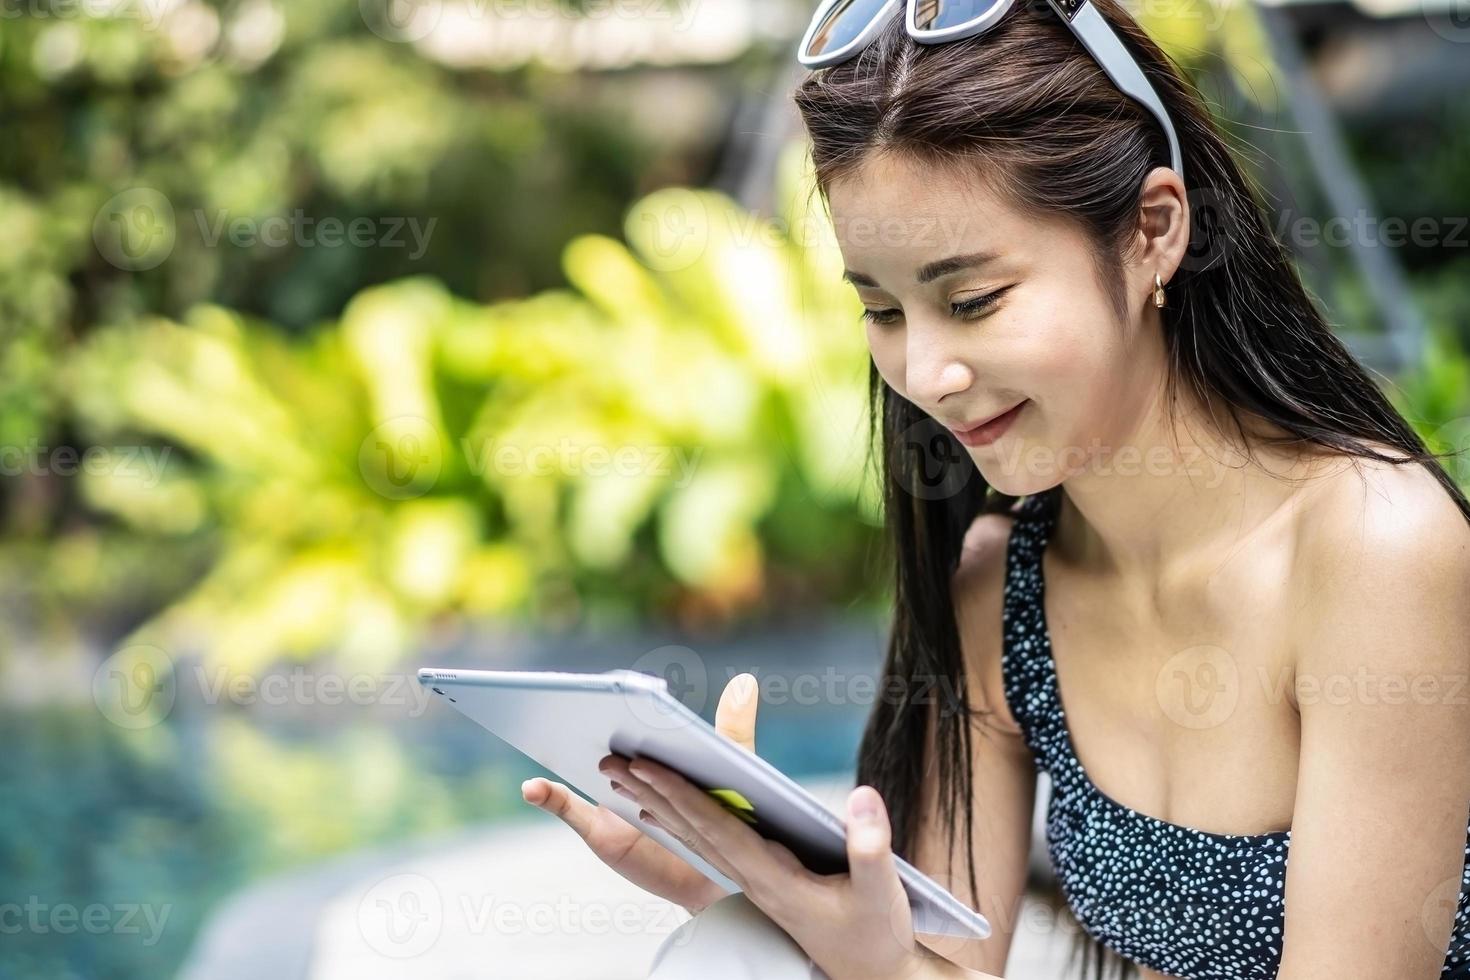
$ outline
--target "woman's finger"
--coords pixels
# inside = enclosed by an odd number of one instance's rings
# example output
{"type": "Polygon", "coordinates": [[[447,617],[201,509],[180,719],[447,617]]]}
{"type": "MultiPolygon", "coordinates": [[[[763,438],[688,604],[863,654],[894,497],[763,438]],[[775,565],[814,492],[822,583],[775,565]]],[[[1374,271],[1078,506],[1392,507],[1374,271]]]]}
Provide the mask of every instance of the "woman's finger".
{"type": "Polygon", "coordinates": [[[574,794],[564,785],[538,776],[523,782],[521,787],[523,799],[563,820],[580,836],[586,839],[593,830],[596,808],[574,794]]]}
{"type": "MultiPolygon", "coordinates": [[[[718,867],[720,863],[717,855],[708,854],[705,843],[686,826],[681,826],[676,822],[671,827],[649,810],[641,809],[638,815],[640,820],[666,832],[694,853],[718,867]]],[[[722,873],[726,870],[722,867],[722,873]]]]}
{"type": "Polygon", "coordinates": [[[626,826],[625,822],[610,812],[588,803],[563,784],[536,776],[522,783],[522,795],[526,801],[559,818],[570,827],[599,858],[616,868],[631,858],[651,857],[655,864],[664,865],[656,851],[639,854],[650,846],[667,854],[666,850],[629,828],[627,836],[617,832],[617,828],[626,826]]]}
{"type": "Polygon", "coordinates": [[[881,919],[888,920],[894,936],[912,946],[911,915],[902,883],[898,875],[891,848],[891,825],[881,796],[873,786],[860,785],[850,793],[847,802],[846,840],[850,882],[858,907],[881,919]]]}
{"type": "Polygon", "coordinates": [[[526,801],[560,818],[571,827],[598,858],[636,885],[677,902],[694,912],[726,893],[682,858],[611,811],[587,804],[565,786],[536,776],[522,783],[522,794],[526,801]]]}
{"type": "Polygon", "coordinates": [[[653,824],[671,835],[743,888],[742,878],[729,864],[661,793],[629,770],[627,760],[615,755],[603,760],[602,772],[610,779],[622,784],[627,791],[627,795],[644,809],[639,815],[642,820],[644,811],[654,818],[653,824]]]}
{"type": "Polygon", "coordinates": [[[755,727],[759,698],[758,684],[754,674],[743,673],[731,679],[722,692],[715,715],[715,726],[718,731],[748,751],[755,752],[755,727]]]}
{"type": "Polygon", "coordinates": [[[677,840],[693,853],[707,862],[736,884],[742,891],[746,890],[746,882],[741,872],[733,866],[686,822],[682,820],[674,809],[665,805],[665,817],[661,818],[655,813],[647,809],[641,809],[638,816],[640,820],[664,831],[677,840]]]}
{"type": "Polygon", "coordinates": [[[603,775],[611,781],[621,785],[627,792],[622,794],[659,815],[668,815],[671,808],[661,794],[644,780],[640,778],[628,768],[629,760],[617,755],[611,755],[603,759],[598,766],[603,775]]]}
{"type": "Polygon", "coordinates": [[[629,765],[629,772],[649,785],[667,801],[680,821],[706,842],[710,851],[739,872],[739,878],[731,874],[755,902],[765,898],[793,898],[792,888],[802,882],[817,884],[817,877],[802,866],[794,882],[791,863],[776,860],[771,850],[771,843],[727,811],[710,796],[677,773],[649,759],[636,758],[629,765]]]}

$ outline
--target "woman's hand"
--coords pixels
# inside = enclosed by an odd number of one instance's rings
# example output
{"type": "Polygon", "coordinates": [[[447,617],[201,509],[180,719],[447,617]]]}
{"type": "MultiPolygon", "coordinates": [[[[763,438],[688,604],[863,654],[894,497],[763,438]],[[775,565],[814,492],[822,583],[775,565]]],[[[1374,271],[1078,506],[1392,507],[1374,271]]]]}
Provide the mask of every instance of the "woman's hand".
{"type": "MultiPolygon", "coordinates": [[[[560,818],[579,834],[595,855],[625,879],[696,914],[708,904],[726,895],[724,889],[620,816],[600,804],[595,807],[561,783],[536,776],[521,785],[524,800],[560,818]]],[[[716,712],[715,728],[744,749],[754,752],[754,732],[758,699],[756,677],[747,673],[733,677],[723,690],[716,712]]]]}
{"type": "Polygon", "coordinates": [[[943,975],[952,965],[938,959],[916,943],[907,896],[898,877],[891,850],[891,829],[883,802],[875,788],[860,785],[848,796],[847,849],[849,872],[824,876],[809,871],[787,847],[762,837],[703,791],[675,772],[649,759],[614,756],[604,772],[628,789],[643,808],[639,818],[660,826],[738,884],[747,897],[790,935],[832,980],[866,980],[943,975]]]}

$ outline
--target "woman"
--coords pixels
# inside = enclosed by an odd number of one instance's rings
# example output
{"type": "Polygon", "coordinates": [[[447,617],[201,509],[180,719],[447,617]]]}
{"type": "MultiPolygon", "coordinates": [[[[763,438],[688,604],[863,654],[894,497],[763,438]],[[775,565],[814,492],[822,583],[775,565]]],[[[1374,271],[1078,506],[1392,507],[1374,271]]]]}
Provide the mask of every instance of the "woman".
{"type": "MultiPolygon", "coordinates": [[[[666,768],[610,755],[603,770],[657,822],[744,886],[730,898],[621,820],[540,779],[526,783],[525,798],[562,816],[622,875],[696,913],[654,961],[658,980],[688,976],[967,977],[1003,975],[1025,881],[1037,771],[1052,777],[1046,844],[1070,909],[1095,945],[1093,965],[1159,977],[1413,980],[1470,979],[1470,647],[1470,504],[1327,326],[1269,230],[1259,201],[1191,86],[1114,0],[1093,0],[1156,91],[1164,113],[1151,111],[1075,40],[1058,9],[1023,0],[981,34],[946,44],[917,44],[894,12],[845,60],[812,72],[795,92],[847,270],[866,309],[875,421],[896,560],[896,613],[883,678],[909,692],[952,690],[953,699],[885,698],[869,719],[849,807],[850,875],[814,876],[666,768]],[[914,936],[889,853],[890,846],[991,919],[995,934],[976,944],[914,936]],[[1184,164],[1170,167],[1172,131],[1184,164]],[[965,875],[951,874],[963,840],[965,875]]],[[[719,724],[753,748],[754,696],[727,690],[719,724]]]]}

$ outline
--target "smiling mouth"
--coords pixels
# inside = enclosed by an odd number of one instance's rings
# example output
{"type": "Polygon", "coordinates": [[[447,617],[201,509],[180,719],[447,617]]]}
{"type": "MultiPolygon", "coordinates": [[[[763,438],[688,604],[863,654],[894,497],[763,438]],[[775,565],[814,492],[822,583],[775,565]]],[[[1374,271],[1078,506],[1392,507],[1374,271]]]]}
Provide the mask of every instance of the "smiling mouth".
{"type": "Polygon", "coordinates": [[[1006,431],[1025,406],[1030,403],[1028,398],[1023,400],[994,418],[966,430],[950,429],[958,441],[967,446],[983,446],[995,441],[1006,431]]]}
{"type": "Polygon", "coordinates": [[[961,432],[970,432],[990,423],[997,420],[1020,405],[1019,401],[1017,404],[980,422],[969,425],[962,428],[957,428],[951,427],[951,431],[958,433],[961,432]]]}

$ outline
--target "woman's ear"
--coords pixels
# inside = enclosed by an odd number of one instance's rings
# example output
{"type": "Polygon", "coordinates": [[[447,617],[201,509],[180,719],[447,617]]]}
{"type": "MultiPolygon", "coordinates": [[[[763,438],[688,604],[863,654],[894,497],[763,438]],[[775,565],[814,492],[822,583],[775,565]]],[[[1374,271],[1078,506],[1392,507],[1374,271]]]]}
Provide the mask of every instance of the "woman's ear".
{"type": "Polygon", "coordinates": [[[1155,272],[1166,285],[1183,260],[1190,242],[1190,210],[1187,192],[1178,174],[1169,168],[1157,167],[1146,178],[1140,193],[1137,230],[1130,279],[1130,285],[1139,291],[1153,291],[1155,272]]]}

